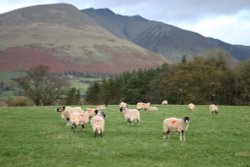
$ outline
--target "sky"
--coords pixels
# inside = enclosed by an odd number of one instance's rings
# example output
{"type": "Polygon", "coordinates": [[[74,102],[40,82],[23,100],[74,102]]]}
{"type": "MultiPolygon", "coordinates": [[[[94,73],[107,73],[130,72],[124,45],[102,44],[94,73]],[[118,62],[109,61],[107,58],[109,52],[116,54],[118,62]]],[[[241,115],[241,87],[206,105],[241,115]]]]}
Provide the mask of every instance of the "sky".
{"type": "Polygon", "coordinates": [[[40,1],[32,0],[0,0],[0,14],[21,8],[35,5],[59,3],[68,3],[73,5],[79,9],[94,8],[108,8],[118,14],[129,16],[139,15],[149,20],[159,21],[164,23],[173,25],[180,28],[198,33],[204,36],[218,39],[231,44],[245,45],[250,46],[250,0],[38,0],[40,1]]]}

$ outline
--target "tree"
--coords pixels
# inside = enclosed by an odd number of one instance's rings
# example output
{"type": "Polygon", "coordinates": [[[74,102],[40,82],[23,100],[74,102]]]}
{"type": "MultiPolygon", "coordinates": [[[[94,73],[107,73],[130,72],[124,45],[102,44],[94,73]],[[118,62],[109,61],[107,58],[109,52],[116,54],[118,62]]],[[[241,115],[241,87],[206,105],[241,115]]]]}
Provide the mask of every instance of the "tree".
{"type": "Polygon", "coordinates": [[[90,103],[93,104],[99,104],[101,100],[100,99],[100,91],[101,93],[100,89],[101,91],[100,84],[97,82],[95,82],[91,84],[88,88],[86,94],[86,98],[85,100],[90,103]]]}
{"type": "Polygon", "coordinates": [[[28,71],[26,76],[16,79],[21,89],[23,89],[25,95],[29,97],[30,99],[34,101],[35,105],[50,105],[63,94],[65,86],[67,86],[66,80],[65,80],[57,75],[49,72],[49,67],[44,65],[39,65],[32,68],[28,71]]]}
{"type": "Polygon", "coordinates": [[[66,105],[76,105],[80,104],[80,89],[72,88],[71,89],[67,91],[66,96],[67,96],[66,99],[66,105]]]}
{"type": "Polygon", "coordinates": [[[248,60],[239,64],[238,65],[235,71],[235,72],[236,80],[235,78],[236,84],[236,103],[239,104],[249,105],[250,103],[250,68],[250,59],[248,59],[248,60]]]}

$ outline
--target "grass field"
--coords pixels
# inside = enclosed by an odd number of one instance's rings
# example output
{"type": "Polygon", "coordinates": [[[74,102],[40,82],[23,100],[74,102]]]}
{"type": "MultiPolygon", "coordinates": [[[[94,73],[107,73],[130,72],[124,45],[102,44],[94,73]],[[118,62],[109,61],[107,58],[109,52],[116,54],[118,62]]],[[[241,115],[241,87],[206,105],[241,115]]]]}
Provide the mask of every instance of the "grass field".
{"type": "Polygon", "coordinates": [[[0,163],[2,167],[14,167],[18,166],[33,167],[67,167],[71,166],[78,167],[83,166],[96,167],[100,166],[115,167],[132,167],[136,166],[143,167],[236,167],[245,167],[250,166],[250,106],[219,106],[219,115],[211,115],[208,111],[208,106],[202,105],[196,107],[196,111],[192,113],[188,112],[186,105],[168,105],[164,106],[156,105],[160,111],[152,112],[141,112],[141,125],[137,127],[131,126],[127,126],[122,115],[118,110],[118,106],[114,105],[108,107],[105,111],[107,115],[104,136],[100,137],[94,138],[90,124],[83,130],[79,127],[74,134],[69,127],[65,126],[65,122],[60,117],[54,110],[55,107],[33,107],[11,108],[0,108],[1,117],[0,118],[0,163]],[[167,117],[173,116],[180,117],[189,116],[191,119],[190,126],[186,134],[187,141],[179,142],[179,133],[173,133],[169,141],[163,141],[162,136],[162,121],[167,117]]]}

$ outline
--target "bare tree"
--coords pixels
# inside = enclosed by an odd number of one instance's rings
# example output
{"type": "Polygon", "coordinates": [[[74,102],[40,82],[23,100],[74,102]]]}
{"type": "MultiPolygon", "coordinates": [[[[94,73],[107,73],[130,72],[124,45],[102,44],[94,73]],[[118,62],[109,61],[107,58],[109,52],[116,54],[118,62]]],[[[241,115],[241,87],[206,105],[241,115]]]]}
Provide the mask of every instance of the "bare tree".
{"type": "Polygon", "coordinates": [[[63,94],[63,89],[64,91],[65,86],[67,86],[66,80],[56,74],[50,73],[49,71],[49,67],[44,65],[39,65],[32,68],[27,72],[27,76],[20,78],[16,79],[16,80],[19,84],[19,85],[24,92],[26,96],[27,96],[32,100],[33,100],[36,105],[50,105],[63,94]]]}

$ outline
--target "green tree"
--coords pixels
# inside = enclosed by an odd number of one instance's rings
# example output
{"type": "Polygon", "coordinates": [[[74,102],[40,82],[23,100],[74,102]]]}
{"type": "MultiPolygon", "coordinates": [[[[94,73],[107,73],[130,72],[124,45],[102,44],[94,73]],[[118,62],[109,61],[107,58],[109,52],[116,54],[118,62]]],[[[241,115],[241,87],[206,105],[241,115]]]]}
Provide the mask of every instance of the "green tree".
{"type": "Polygon", "coordinates": [[[102,86],[97,82],[95,82],[93,83],[89,86],[87,91],[86,94],[86,102],[93,104],[99,104],[101,102],[100,95],[101,90],[100,86],[102,86]]]}
{"type": "Polygon", "coordinates": [[[246,105],[250,105],[250,70],[250,59],[248,59],[248,60],[239,64],[238,65],[235,70],[235,80],[236,84],[235,88],[236,96],[235,101],[237,104],[246,105]]]}
{"type": "Polygon", "coordinates": [[[72,88],[71,89],[67,91],[66,96],[67,96],[66,99],[66,105],[76,105],[80,104],[80,89],[72,88]]]}

